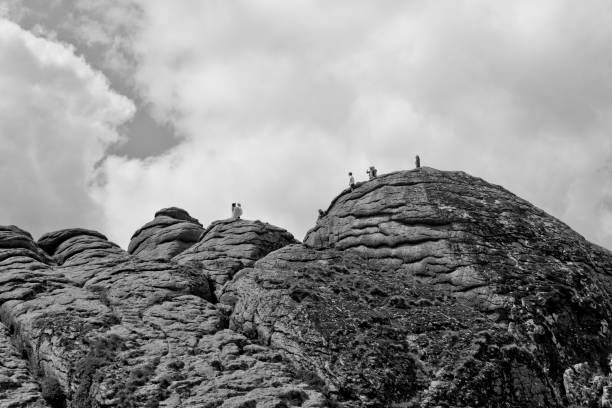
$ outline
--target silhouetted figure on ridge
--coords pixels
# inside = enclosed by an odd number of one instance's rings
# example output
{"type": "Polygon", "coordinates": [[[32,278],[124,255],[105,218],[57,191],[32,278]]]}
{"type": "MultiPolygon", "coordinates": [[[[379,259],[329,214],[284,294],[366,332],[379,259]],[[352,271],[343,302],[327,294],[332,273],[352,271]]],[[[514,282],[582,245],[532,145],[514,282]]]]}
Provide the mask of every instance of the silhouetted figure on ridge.
{"type": "Polygon", "coordinates": [[[420,159],[419,155],[416,155],[415,161],[415,165],[418,170],[420,167],[420,159]]]}
{"type": "Polygon", "coordinates": [[[377,171],[375,167],[374,166],[370,166],[368,170],[365,172],[368,174],[369,178],[369,180],[371,180],[377,177],[377,171]]]}

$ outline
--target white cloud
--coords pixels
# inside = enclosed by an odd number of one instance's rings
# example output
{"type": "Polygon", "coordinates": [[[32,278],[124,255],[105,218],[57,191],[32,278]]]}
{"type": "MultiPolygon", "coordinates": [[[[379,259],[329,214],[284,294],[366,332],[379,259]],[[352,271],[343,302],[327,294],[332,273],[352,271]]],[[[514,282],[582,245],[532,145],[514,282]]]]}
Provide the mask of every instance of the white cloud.
{"type": "MultiPolygon", "coordinates": [[[[317,191],[334,191],[339,183],[329,173],[329,166],[317,166],[318,161],[332,162],[343,153],[341,148],[330,139],[331,135],[312,129],[269,128],[256,130],[244,139],[233,139],[233,129],[217,129],[216,137],[220,140],[226,138],[223,148],[218,150],[204,138],[197,138],[180,146],[165,156],[144,160],[109,157],[99,171],[107,177],[108,182],[99,188],[97,198],[109,216],[107,229],[112,237],[124,245],[135,230],[153,217],[154,212],[163,207],[174,205],[182,207],[206,224],[213,220],[230,217],[230,202],[241,202],[245,210],[244,218],[264,220],[297,232],[316,219],[317,207],[326,208],[330,197],[317,191]],[[315,157],[311,155],[313,144],[320,147],[315,157]],[[132,201],[127,200],[129,190],[133,192],[132,201]]],[[[344,166],[339,161],[332,171],[344,182],[344,166]]]]}
{"type": "Polygon", "coordinates": [[[21,0],[0,0],[0,16],[19,24],[36,35],[56,42],[58,38],[77,47],[79,52],[87,56],[89,63],[109,74],[113,75],[116,82],[121,78],[129,77],[133,68],[134,61],[129,50],[133,33],[138,30],[140,18],[140,10],[135,3],[128,0],[106,0],[102,2],[95,0],[81,0],[77,2],[70,0],[36,0],[25,2],[21,0]]]}
{"type": "Polygon", "coordinates": [[[104,77],[89,66],[83,59],[76,56],[70,46],[37,37],[11,22],[0,18],[0,107],[0,189],[3,193],[0,208],[4,223],[13,223],[31,231],[35,236],[50,230],[74,226],[97,228],[103,227],[104,212],[91,198],[89,190],[94,172],[94,164],[103,158],[105,147],[119,139],[116,128],[131,117],[135,108],[130,100],[113,92],[104,77]]]}
{"type": "Polygon", "coordinates": [[[578,4],[568,1],[540,1],[492,2],[483,0],[451,2],[415,1],[293,1],[236,2],[140,0],[144,18],[131,46],[139,61],[134,80],[160,119],[171,121],[186,142],[162,157],[139,161],[111,157],[100,170],[109,180],[96,194],[112,218],[108,228],[121,243],[160,206],[180,204],[204,222],[227,216],[230,201],[243,201],[247,218],[261,218],[291,229],[300,239],[316,218],[316,208],[325,206],[346,183],[348,169],[363,177],[366,166],[374,163],[382,172],[411,167],[415,153],[420,153],[424,164],[443,169],[460,169],[500,184],[558,216],[591,239],[612,248],[609,175],[598,170],[611,161],[612,54],[606,51],[612,46],[612,5],[604,0],[578,4]]]}

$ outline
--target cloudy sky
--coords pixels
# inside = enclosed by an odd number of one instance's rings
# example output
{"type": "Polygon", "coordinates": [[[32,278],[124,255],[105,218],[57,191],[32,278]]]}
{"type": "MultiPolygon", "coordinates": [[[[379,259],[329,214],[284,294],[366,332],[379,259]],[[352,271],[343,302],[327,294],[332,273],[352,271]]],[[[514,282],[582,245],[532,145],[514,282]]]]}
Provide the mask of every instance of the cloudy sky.
{"type": "Polygon", "coordinates": [[[318,214],[347,183],[347,170],[364,179],[366,166],[376,165],[380,173],[413,167],[413,155],[420,154],[424,165],[447,170],[461,170],[503,186],[554,215],[597,244],[612,248],[612,4],[609,0],[426,1],[387,0],[0,0],[0,224],[16,224],[36,235],[73,225],[100,230],[125,248],[133,231],[151,219],[158,208],[180,205],[205,224],[229,216],[229,202],[243,202],[245,218],[260,219],[286,228],[301,239],[318,214]]]}

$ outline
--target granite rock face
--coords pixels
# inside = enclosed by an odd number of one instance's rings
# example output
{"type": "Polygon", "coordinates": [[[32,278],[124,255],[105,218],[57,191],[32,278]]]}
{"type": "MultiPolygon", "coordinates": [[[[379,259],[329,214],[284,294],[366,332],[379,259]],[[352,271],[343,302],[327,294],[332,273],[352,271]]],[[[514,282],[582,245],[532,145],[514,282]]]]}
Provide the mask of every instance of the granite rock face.
{"type": "Polygon", "coordinates": [[[229,327],[280,350],[301,369],[318,377],[338,399],[355,406],[490,406],[597,406],[608,383],[608,358],[612,349],[610,330],[612,277],[612,254],[590,243],[561,222],[500,187],[462,173],[424,169],[387,174],[340,194],[307,235],[303,245],[287,246],[258,261],[253,268],[240,271],[225,288],[219,299],[233,308],[229,327]],[[569,376],[576,364],[585,364],[581,376],[569,376]]]}
{"type": "Polygon", "coordinates": [[[2,324],[0,324],[0,402],[1,406],[12,407],[25,407],[40,408],[49,406],[43,398],[40,386],[29,373],[26,362],[16,348],[11,344],[8,329],[2,324]]]}
{"type": "Polygon", "coordinates": [[[286,230],[258,221],[228,219],[214,222],[206,229],[185,211],[174,207],[158,211],[154,219],[135,233],[126,252],[97,231],[71,229],[45,234],[37,242],[26,232],[14,226],[0,227],[0,407],[469,407],[608,407],[612,398],[611,358],[612,354],[612,253],[588,242],[564,224],[506,190],[466,174],[423,168],[387,174],[342,192],[316,222],[301,244],[286,230]]]}
{"type": "Polygon", "coordinates": [[[227,329],[226,309],[213,304],[212,291],[204,273],[173,262],[143,259],[129,254],[110,242],[101,234],[85,230],[64,230],[45,235],[36,244],[28,234],[14,227],[0,229],[0,251],[3,260],[0,266],[0,353],[7,358],[0,364],[3,386],[0,396],[0,407],[203,407],[287,406],[316,407],[325,406],[325,397],[313,387],[296,379],[289,366],[277,351],[254,343],[239,333],[227,329]]]}
{"type": "Polygon", "coordinates": [[[128,253],[147,259],[169,259],[185,250],[198,241],[204,230],[198,220],[190,216],[185,210],[174,207],[169,207],[156,212],[155,217],[152,221],[146,224],[134,233],[128,247],[128,253]]]}
{"type": "Polygon", "coordinates": [[[286,245],[297,242],[291,234],[285,230],[261,221],[237,220],[229,219],[214,222],[208,227],[197,244],[173,258],[180,264],[188,264],[204,272],[209,281],[214,285],[216,294],[218,294],[226,282],[232,278],[235,273],[244,268],[253,266],[256,261],[269,253],[286,245]]]}

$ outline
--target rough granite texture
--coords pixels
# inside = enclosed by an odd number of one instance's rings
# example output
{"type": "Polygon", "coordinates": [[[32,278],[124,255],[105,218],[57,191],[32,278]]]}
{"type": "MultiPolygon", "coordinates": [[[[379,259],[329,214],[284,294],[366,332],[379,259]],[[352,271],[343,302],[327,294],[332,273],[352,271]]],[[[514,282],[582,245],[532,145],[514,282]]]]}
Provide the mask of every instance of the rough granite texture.
{"type": "Polygon", "coordinates": [[[35,380],[28,370],[27,364],[15,347],[11,343],[8,330],[4,325],[0,323],[0,406],[5,407],[25,407],[40,408],[49,406],[42,397],[41,389],[39,385],[35,380]]]}
{"type": "Polygon", "coordinates": [[[612,379],[610,374],[612,305],[612,253],[585,240],[564,224],[506,190],[466,174],[424,168],[387,174],[340,193],[300,243],[283,229],[256,220],[218,220],[205,229],[185,211],[174,207],[158,211],[153,220],[136,232],[126,252],[98,232],[72,228],[44,235],[36,243],[28,233],[14,226],[0,227],[0,407],[423,407],[612,407],[612,379]]]}
{"type": "Polygon", "coordinates": [[[190,265],[203,272],[216,288],[215,293],[219,294],[224,284],[232,278],[236,272],[244,268],[253,266],[256,261],[271,252],[289,244],[297,242],[291,234],[285,230],[267,223],[240,219],[236,220],[230,219],[214,222],[208,227],[197,244],[173,258],[177,263],[190,265]]]}
{"type": "Polygon", "coordinates": [[[5,363],[19,367],[6,381],[8,387],[12,387],[16,378],[22,379],[20,388],[0,392],[0,407],[29,407],[45,396],[51,407],[226,407],[285,406],[324,407],[325,397],[313,387],[296,379],[289,366],[277,351],[253,343],[240,333],[227,330],[227,310],[212,303],[212,292],[205,275],[196,270],[167,261],[145,260],[129,254],[105,239],[103,235],[84,230],[65,230],[43,236],[38,246],[28,234],[15,228],[2,228],[0,232],[0,317],[11,338],[0,337],[1,351],[11,356],[20,355],[19,366],[9,360],[5,363]],[[40,245],[51,251],[45,255],[40,245]]]}
{"type": "Polygon", "coordinates": [[[128,253],[147,259],[169,259],[195,244],[200,238],[204,230],[198,220],[190,216],[185,210],[174,207],[169,207],[156,212],[155,217],[152,221],[146,224],[134,233],[128,247],[128,253]]]}

